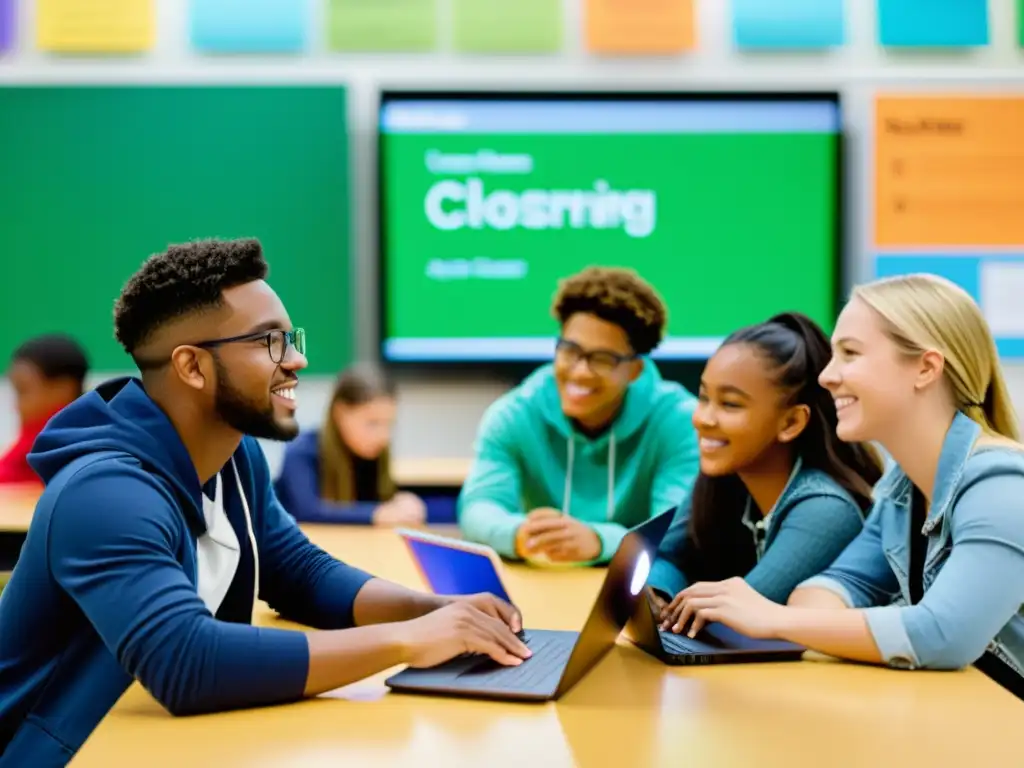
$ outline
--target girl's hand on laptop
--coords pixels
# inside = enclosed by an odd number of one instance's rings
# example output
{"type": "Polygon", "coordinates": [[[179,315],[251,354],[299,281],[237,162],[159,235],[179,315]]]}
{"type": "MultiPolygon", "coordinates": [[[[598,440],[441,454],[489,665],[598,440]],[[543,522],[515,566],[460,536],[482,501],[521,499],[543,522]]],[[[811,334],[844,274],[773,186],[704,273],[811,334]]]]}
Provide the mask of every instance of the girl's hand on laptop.
{"type": "Polygon", "coordinates": [[[532,655],[526,645],[513,633],[505,622],[481,611],[466,600],[458,600],[419,618],[395,625],[403,661],[413,667],[432,667],[466,653],[485,655],[502,665],[517,666],[532,655]]]}
{"type": "Polygon", "coordinates": [[[689,624],[687,635],[694,638],[707,622],[718,622],[749,637],[760,639],[772,639],[777,637],[780,615],[786,608],[762,596],[740,577],[717,582],[699,582],[681,591],[668,606],[662,628],[680,634],[689,624]]]}

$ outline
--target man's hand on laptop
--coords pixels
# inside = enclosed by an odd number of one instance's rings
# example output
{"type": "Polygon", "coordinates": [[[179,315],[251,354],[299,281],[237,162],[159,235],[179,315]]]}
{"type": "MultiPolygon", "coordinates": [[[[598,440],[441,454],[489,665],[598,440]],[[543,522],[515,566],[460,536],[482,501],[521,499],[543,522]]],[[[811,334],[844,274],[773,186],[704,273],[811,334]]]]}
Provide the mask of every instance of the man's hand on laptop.
{"type": "Polygon", "coordinates": [[[470,595],[459,595],[447,596],[446,599],[451,602],[465,602],[485,613],[504,622],[513,633],[519,633],[523,627],[521,613],[514,606],[490,593],[478,593],[470,595]]]}
{"type": "Polygon", "coordinates": [[[485,655],[506,666],[518,665],[532,653],[516,635],[503,618],[498,618],[478,608],[468,599],[458,599],[439,609],[414,620],[401,623],[401,642],[403,661],[413,667],[433,667],[465,653],[485,655]]]}

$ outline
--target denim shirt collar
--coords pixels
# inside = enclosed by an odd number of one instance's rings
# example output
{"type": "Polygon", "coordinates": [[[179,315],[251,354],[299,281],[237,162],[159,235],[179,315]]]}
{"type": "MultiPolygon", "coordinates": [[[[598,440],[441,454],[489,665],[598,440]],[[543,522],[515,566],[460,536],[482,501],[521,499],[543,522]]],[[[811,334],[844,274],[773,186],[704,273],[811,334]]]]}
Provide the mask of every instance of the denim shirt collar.
{"type": "Polygon", "coordinates": [[[802,468],[802,457],[798,456],[784,488],[776,502],[768,512],[762,515],[754,504],[752,497],[748,493],[746,504],[742,518],[742,522],[754,535],[755,543],[758,553],[758,560],[762,556],[767,543],[767,538],[764,534],[771,531],[771,525],[775,515],[775,511],[789,502],[788,498],[797,488],[800,484],[794,482],[799,475],[802,468]]]}
{"type": "MultiPolygon", "coordinates": [[[[929,512],[922,532],[928,534],[941,523],[953,499],[954,493],[959,484],[968,459],[972,453],[981,429],[980,425],[961,412],[957,412],[945,436],[936,471],[929,512]]],[[[876,496],[887,496],[895,504],[909,508],[912,497],[912,481],[896,463],[886,477],[881,480],[876,488],[876,496]]]]}

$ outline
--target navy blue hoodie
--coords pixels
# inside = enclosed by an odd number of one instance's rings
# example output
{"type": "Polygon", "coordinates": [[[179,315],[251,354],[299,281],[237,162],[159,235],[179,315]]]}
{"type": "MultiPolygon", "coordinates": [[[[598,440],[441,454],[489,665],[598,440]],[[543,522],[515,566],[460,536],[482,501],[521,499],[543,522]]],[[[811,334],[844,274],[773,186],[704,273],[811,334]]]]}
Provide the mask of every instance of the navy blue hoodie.
{"type": "Polygon", "coordinates": [[[172,714],[190,714],[280,703],[301,698],[309,669],[308,643],[301,632],[250,626],[256,574],[260,597],[286,618],[324,630],[352,626],[354,596],[371,576],[335,560],[312,544],[275,499],[264,454],[255,440],[246,437],[222,472],[225,510],[244,552],[222,609],[231,615],[214,618],[197,592],[196,538],[205,532],[201,487],[193,463],[170,421],[135,379],[118,379],[88,393],[54,417],[36,441],[28,461],[46,483],[17,566],[0,600],[0,765],[64,766],[135,678],[172,714]],[[249,511],[258,557],[253,559],[245,513],[249,511]]]}

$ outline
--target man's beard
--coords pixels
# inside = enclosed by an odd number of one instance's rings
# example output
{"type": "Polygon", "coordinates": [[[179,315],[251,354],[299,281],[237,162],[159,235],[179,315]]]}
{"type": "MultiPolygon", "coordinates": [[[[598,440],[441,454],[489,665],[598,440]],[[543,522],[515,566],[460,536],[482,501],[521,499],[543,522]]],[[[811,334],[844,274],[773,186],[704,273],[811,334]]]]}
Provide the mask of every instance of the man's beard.
{"type": "Polygon", "coordinates": [[[281,441],[290,441],[298,435],[299,429],[298,425],[294,420],[286,424],[280,423],[275,417],[273,402],[269,401],[258,403],[247,397],[231,383],[227,372],[216,358],[215,363],[218,379],[214,405],[217,416],[232,428],[250,437],[281,441]]]}

